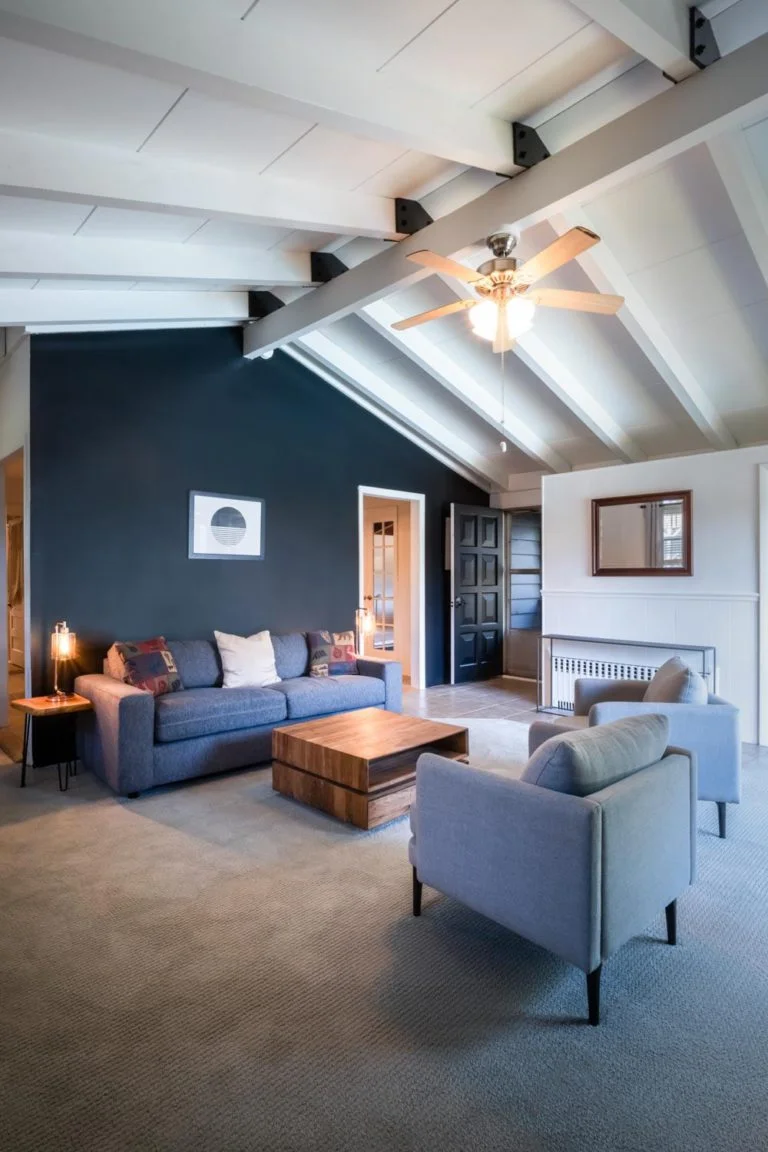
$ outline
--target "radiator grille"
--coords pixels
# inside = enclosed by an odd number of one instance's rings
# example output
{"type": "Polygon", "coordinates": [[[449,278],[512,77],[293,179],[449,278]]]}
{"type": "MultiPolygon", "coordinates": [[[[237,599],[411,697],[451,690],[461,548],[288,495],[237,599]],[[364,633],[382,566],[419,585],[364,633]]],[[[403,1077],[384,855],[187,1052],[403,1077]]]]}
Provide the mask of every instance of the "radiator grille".
{"type": "Polygon", "coordinates": [[[623,679],[650,681],[657,670],[657,667],[581,657],[554,656],[551,663],[552,673],[552,705],[559,710],[572,711],[574,706],[575,681],[580,678],[623,679]]]}

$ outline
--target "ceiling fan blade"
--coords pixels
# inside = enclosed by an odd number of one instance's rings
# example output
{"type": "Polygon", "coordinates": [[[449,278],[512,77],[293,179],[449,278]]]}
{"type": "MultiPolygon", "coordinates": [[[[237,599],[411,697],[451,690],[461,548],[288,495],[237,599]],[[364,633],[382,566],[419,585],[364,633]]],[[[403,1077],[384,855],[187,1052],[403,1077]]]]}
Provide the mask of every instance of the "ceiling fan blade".
{"type": "Polygon", "coordinates": [[[525,297],[540,306],[558,308],[607,315],[615,315],[624,303],[624,298],[616,295],[558,289],[538,289],[526,293],[525,297]]]}
{"type": "Polygon", "coordinates": [[[532,284],[582,254],[600,241],[600,237],[589,229],[579,226],[565,233],[546,248],[528,261],[518,269],[516,279],[518,283],[525,282],[532,284]]]}
{"type": "Polygon", "coordinates": [[[510,336],[508,328],[507,315],[506,306],[497,306],[497,320],[496,335],[493,344],[493,349],[494,353],[502,353],[511,349],[515,342],[510,336]]]}
{"type": "Polygon", "coordinates": [[[407,259],[424,267],[428,268],[434,272],[460,279],[467,283],[473,283],[484,278],[479,273],[457,262],[445,257],[440,256],[428,250],[418,250],[407,255],[407,259]]]}
{"type": "Polygon", "coordinates": [[[390,325],[394,330],[402,331],[432,320],[473,307],[478,304],[476,299],[458,301],[420,313],[390,325]]]}

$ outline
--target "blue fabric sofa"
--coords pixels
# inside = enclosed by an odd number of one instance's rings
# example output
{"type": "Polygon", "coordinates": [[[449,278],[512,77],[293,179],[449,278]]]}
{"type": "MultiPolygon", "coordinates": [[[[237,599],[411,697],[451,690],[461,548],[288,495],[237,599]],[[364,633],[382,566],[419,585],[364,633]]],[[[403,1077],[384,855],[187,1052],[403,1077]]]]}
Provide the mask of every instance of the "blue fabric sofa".
{"type": "Polygon", "coordinates": [[[93,703],[93,712],[84,714],[78,729],[78,755],[85,766],[106,782],[118,794],[132,797],[154,786],[270,761],[272,728],[313,718],[372,706],[398,712],[402,709],[402,672],[399,663],[372,659],[357,659],[358,674],[316,679],[308,675],[309,650],[304,632],[272,637],[279,683],[263,688],[223,688],[219,653],[213,641],[168,641],[185,688],[156,698],[105,673],[78,676],[74,689],[93,703]]]}

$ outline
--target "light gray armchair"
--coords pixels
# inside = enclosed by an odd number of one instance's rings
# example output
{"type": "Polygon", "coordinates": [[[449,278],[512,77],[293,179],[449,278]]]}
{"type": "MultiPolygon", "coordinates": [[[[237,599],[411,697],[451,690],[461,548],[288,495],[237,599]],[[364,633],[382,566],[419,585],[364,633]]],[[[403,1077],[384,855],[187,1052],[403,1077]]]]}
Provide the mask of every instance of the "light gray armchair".
{"type": "Polygon", "coordinates": [[[636,718],[554,738],[530,759],[522,779],[493,774],[428,753],[419,757],[409,854],[413,870],[413,914],[420,916],[424,883],[454,898],[584,970],[587,975],[589,1022],[598,1024],[601,964],[631,937],[645,930],[664,907],[669,943],[676,943],[676,900],[693,881],[695,870],[696,765],[692,754],[668,747],[668,723],[662,716],[636,718]]]}
{"type": "Polygon", "coordinates": [[[564,731],[597,726],[623,718],[653,713],[666,716],[669,722],[669,740],[676,746],[689,749],[696,754],[698,774],[698,799],[717,803],[720,838],[726,836],[726,803],[740,803],[741,787],[741,745],[739,729],[739,710],[717,695],[706,694],[707,703],[675,703],[645,700],[648,682],[631,680],[578,679],[575,685],[574,716],[534,722],[529,731],[529,754],[533,753],[544,741],[564,731]]]}

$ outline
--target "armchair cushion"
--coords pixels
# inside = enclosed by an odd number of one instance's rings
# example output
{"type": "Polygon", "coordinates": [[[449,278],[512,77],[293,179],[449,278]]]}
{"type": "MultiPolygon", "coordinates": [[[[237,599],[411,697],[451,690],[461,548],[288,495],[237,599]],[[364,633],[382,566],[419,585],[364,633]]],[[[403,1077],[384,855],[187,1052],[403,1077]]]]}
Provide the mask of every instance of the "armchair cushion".
{"type": "Polygon", "coordinates": [[[651,714],[621,720],[600,727],[565,732],[549,739],[534,752],[521,777],[523,781],[553,790],[579,796],[587,796],[611,785],[660,760],[668,744],[669,723],[667,717],[651,714]]]}
{"type": "Polygon", "coordinates": [[[708,702],[708,690],[705,680],[678,657],[673,657],[659,668],[650,682],[643,697],[644,701],[650,703],[668,703],[704,705],[708,702]]]}

